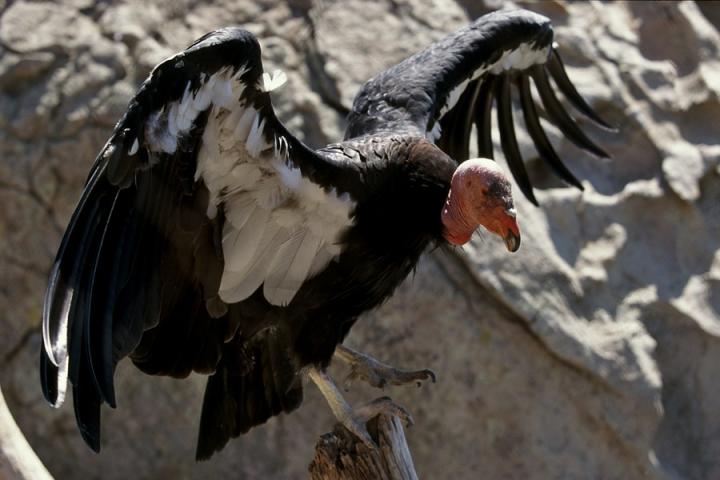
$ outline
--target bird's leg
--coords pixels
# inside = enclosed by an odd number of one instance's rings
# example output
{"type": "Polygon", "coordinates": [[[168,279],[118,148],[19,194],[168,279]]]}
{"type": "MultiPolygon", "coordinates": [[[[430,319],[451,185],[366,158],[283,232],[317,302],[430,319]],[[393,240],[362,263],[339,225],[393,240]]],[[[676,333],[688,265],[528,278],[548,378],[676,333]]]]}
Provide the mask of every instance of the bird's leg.
{"type": "Polygon", "coordinates": [[[308,376],[316,385],[328,403],[334,415],[338,421],[370,448],[376,448],[377,446],[368,432],[366,425],[367,421],[379,414],[386,414],[399,417],[408,427],[414,423],[410,414],[403,408],[395,403],[388,397],[383,397],[375,400],[367,405],[355,410],[347,403],[334,381],[326,372],[316,367],[311,367],[308,372],[308,376]]]}
{"type": "Polygon", "coordinates": [[[339,359],[350,366],[351,371],[346,380],[346,385],[359,378],[365,381],[374,387],[381,388],[388,384],[397,385],[404,385],[410,383],[416,383],[419,387],[421,382],[430,379],[434,384],[437,378],[432,370],[426,369],[414,371],[398,369],[383,363],[367,355],[340,344],[337,347],[334,353],[334,357],[339,359]]]}

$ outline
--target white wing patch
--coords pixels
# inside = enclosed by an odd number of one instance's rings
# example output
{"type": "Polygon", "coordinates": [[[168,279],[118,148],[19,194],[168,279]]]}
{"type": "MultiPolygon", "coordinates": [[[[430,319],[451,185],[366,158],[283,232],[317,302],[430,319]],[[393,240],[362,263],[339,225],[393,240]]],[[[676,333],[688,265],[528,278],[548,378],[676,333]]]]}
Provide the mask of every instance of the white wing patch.
{"type": "Polygon", "coordinates": [[[200,80],[201,86],[195,93],[191,92],[191,82],[187,83],[182,98],[151,114],[146,125],[146,137],[150,146],[153,150],[168,153],[174,153],[177,148],[178,139],[188,133],[199,113],[209,108],[211,104],[217,107],[227,107],[237,102],[245,87],[239,78],[248,70],[242,66],[233,75],[232,70],[229,66],[208,77],[206,74],[201,74],[200,80]]]}
{"type": "Polygon", "coordinates": [[[265,298],[273,305],[288,305],[306,279],[320,272],[341,251],[337,244],[341,234],[350,224],[354,202],[346,195],[339,195],[334,191],[327,192],[303,176],[298,168],[289,165],[289,149],[287,139],[279,137],[269,146],[263,133],[265,122],[253,108],[238,105],[232,110],[214,109],[208,122],[198,160],[197,175],[203,178],[210,191],[211,198],[209,216],[215,215],[219,205],[224,204],[225,218],[222,245],[225,258],[225,265],[219,292],[220,298],[229,303],[242,301],[251,295],[262,285],[265,298]]]}
{"type": "MultiPolygon", "coordinates": [[[[181,99],[168,105],[151,115],[146,126],[146,138],[151,149],[168,153],[175,153],[180,138],[188,133],[199,113],[210,109],[197,159],[196,180],[202,179],[209,191],[208,217],[214,218],[221,207],[225,215],[222,239],[224,266],[219,292],[220,298],[227,303],[241,302],[262,286],[265,298],[273,305],[288,305],[304,282],[321,271],[340,253],[339,241],[341,233],[350,225],[354,202],[348,195],[338,195],[335,190],[326,191],[303,176],[298,168],[292,165],[289,143],[285,137],[276,135],[270,144],[266,139],[266,119],[250,105],[245,105],[239,100],[245,87],[240,78],[246,70],[241,69],[234,75],[230,69],[224,69],[211,76],[201,76],[199,89],[193,93],[189,82],[181,99]]],[[[259,86],[264,91],[275,90],[287,80],[284,73],[277,71],[270,75],[264,73],[259,86]]]]}
{"type": "Polygon", "coordinates": [[[550,45],[540,50],[533,49],[531,44],[523,43],[518,46],[515,50],[506,51],[501,57],[490,69],[491,73],[495,74],[499,74],[504,71],[513,69],[520,70],[524,70],[535,64],[541,64],[546,62],[550,51],[550,45]]]}
{"type": "MultiPolygon", "coordinates": [[[[485,65],[473,72],[471,76],[467,78],[449,92],[445,105],[441,108],[439,118],[441,118],[455,106],[469,84],[488,71],[494,74],[499,74],[504,71],[513,69],[520,70],[526,69],[533,65],[545,63],[548,57],[550,50],[550,45],[539,50],[533,49],[531,44],[525,43],[519,45],[516,49],[507,51],[494,63],[489,65],[485,65]]],[[[436,131],[431,130],[426,133],[426,138],[434,142],[439,136],[436,131]]],[[[435,124],[440,125],[438,120],[435,124]]]]}

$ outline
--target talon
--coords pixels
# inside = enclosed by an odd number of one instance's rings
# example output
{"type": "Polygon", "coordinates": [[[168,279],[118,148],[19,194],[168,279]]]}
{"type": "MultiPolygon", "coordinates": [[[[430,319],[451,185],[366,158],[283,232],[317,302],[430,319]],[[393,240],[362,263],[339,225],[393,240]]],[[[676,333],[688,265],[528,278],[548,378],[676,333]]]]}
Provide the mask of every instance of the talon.
{"type": "Polygon", "coordinates": [[[429,379],[436,384],[436,377],[434,371],[427,369],[415,371],[398,369],[383,363],[367,355],[355,351],[340,344],[336,350],[335,355],[350,366],[351,370],[350,376],[354,379],[359,377],[376,388],[384,388],[387,384],[398,385],[402,385],[414,383],[418,386],[421,386],[422,382],[429,379]]]}
{"type": "Polygon", "coordinates": [[[326,372],[315,367],[311,367],[308,371],[308,376],[316,385],[327,401],[336,418],[343,426],[360,440],[370,449],[376,449],[380,447],[374,442],[367,429],[367,421],[379,414],[383,414],[400,418],[408,428],[414,424],[414,420],[408,411],[395,403],[387,396],[376,399],[365,406],[356,410],[351,407],[342,396],[336,384],[326,372]]]}
{"type": "Polygon", "coordinates": [[[414,420],[411,414],[403,407],[394,402],[390,397],[385,396],[375,400],[358,410],[358,415],[367,420],[379,414],[385,414],[399,417],[408,428],[414,425],[414,420]]]}

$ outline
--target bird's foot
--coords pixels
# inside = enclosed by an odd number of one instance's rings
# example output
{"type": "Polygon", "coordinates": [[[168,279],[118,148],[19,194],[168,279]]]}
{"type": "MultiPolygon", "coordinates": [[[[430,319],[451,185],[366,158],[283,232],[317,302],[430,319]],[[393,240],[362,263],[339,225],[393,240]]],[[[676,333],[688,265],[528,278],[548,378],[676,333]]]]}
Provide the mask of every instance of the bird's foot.
{"type": "Polygon", "coordinates": [[[388,397],[381,397],[358,409],[353,409],[345,400],[332,379],[326,372],[313,367],[308,370],[309,377],[316,385],[325,398],[339,423],[360,439],[364,444],[373,449],[378,447],[367,430],[367,421],[380,414],[398,417],[409,427],[415,422],[407,410],[395,403],[388,397]]]}
{"type": "Polygon", "coordinates": [[[367,422],[378,415],[383,414],[396,417],[403,421],[406,427],[411,427],[414,423],[412,416],[406,409],[391,400],[389,397],[385,396],[377,399],[364,406],[354,410],[349,410],[346,414],[337,419],[342,425],[361,440],[364,444],[370,448],[378,448],[378,446],[369,433],[367,427],[367,422]]]}
{"type": "Polygon", "coordinates": [[[377,388],[384,388],[387,384],[396,385],[405,385],[411,383],[416,383],[419,387],[423,381],[430,380],[434,383],[436,382],[436,376],[432,370],[426,369],[416,371],[399,369],[381,362],[365,354],[356,351],[339,344],[335,352],[335,356],[349,365],[351,370],[344,383],[346,389],[350,386],[352,382],[358,379],[362,379],[371,385],[377,388]]]}

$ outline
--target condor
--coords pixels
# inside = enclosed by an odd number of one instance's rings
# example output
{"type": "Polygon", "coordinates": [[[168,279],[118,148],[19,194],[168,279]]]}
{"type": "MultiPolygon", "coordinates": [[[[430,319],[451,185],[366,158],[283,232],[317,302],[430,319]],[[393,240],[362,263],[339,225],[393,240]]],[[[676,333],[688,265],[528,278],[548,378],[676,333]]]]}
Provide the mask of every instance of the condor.
{"type": "Polygon", "coordinates": [[[325,371],[334,356],[348,363],[376,386],[435,379],[430,370],[397,370],[341,345],[358,316],[386,300],[413,269],[424,250],[437,244],[463,245],[480,226],[503,238],[509,251],[518,250],[520,239],[509,179],[492,159],[491,114],[495,102],[502,150],[519,189],[537,204],[515,137],[511,106],[513,86],[517,90],[527,129],[541,157],[563,180],[581,189],[581,185],[559,159],[542,128],[529,84],[532,78],[548,118],[575,144],[599,156],[607,156],[585,136],[558,100],[549,77],[572,105],[601,126],[608,127],[573,88],[554,45],[550,20],[525,10],[490,14],[369,80],[354,100],[344,141],[314,151],[295,137],[277,120],[270,94],[287,79],[282,72],[264,73],[258,40],[246,30],[230,27],[207,34],[184,51],[159,64],[139,89],[95,163],[60,246],[52,271],[44,303],[41,381],[45,397],[54,407],[63,403],[68,378],[72,386],[76,418],[82,437],[93,450],[100,450],[100,406],[116,406],[113,376],[117,363],[128,356],[144,373],[184,378],[193,371],[209,375],[202,409],[197,458],[206,459],[232,439],[276,415],[296,409],[303,399],[303,375],[315,381],[339,419],[364,441],[371,442],[362,420],[379,409],[402,410],[387,400],[353,412],[325,371]],[[467,159],[472,125],[477,127],[479,159],[467,159]]]}

